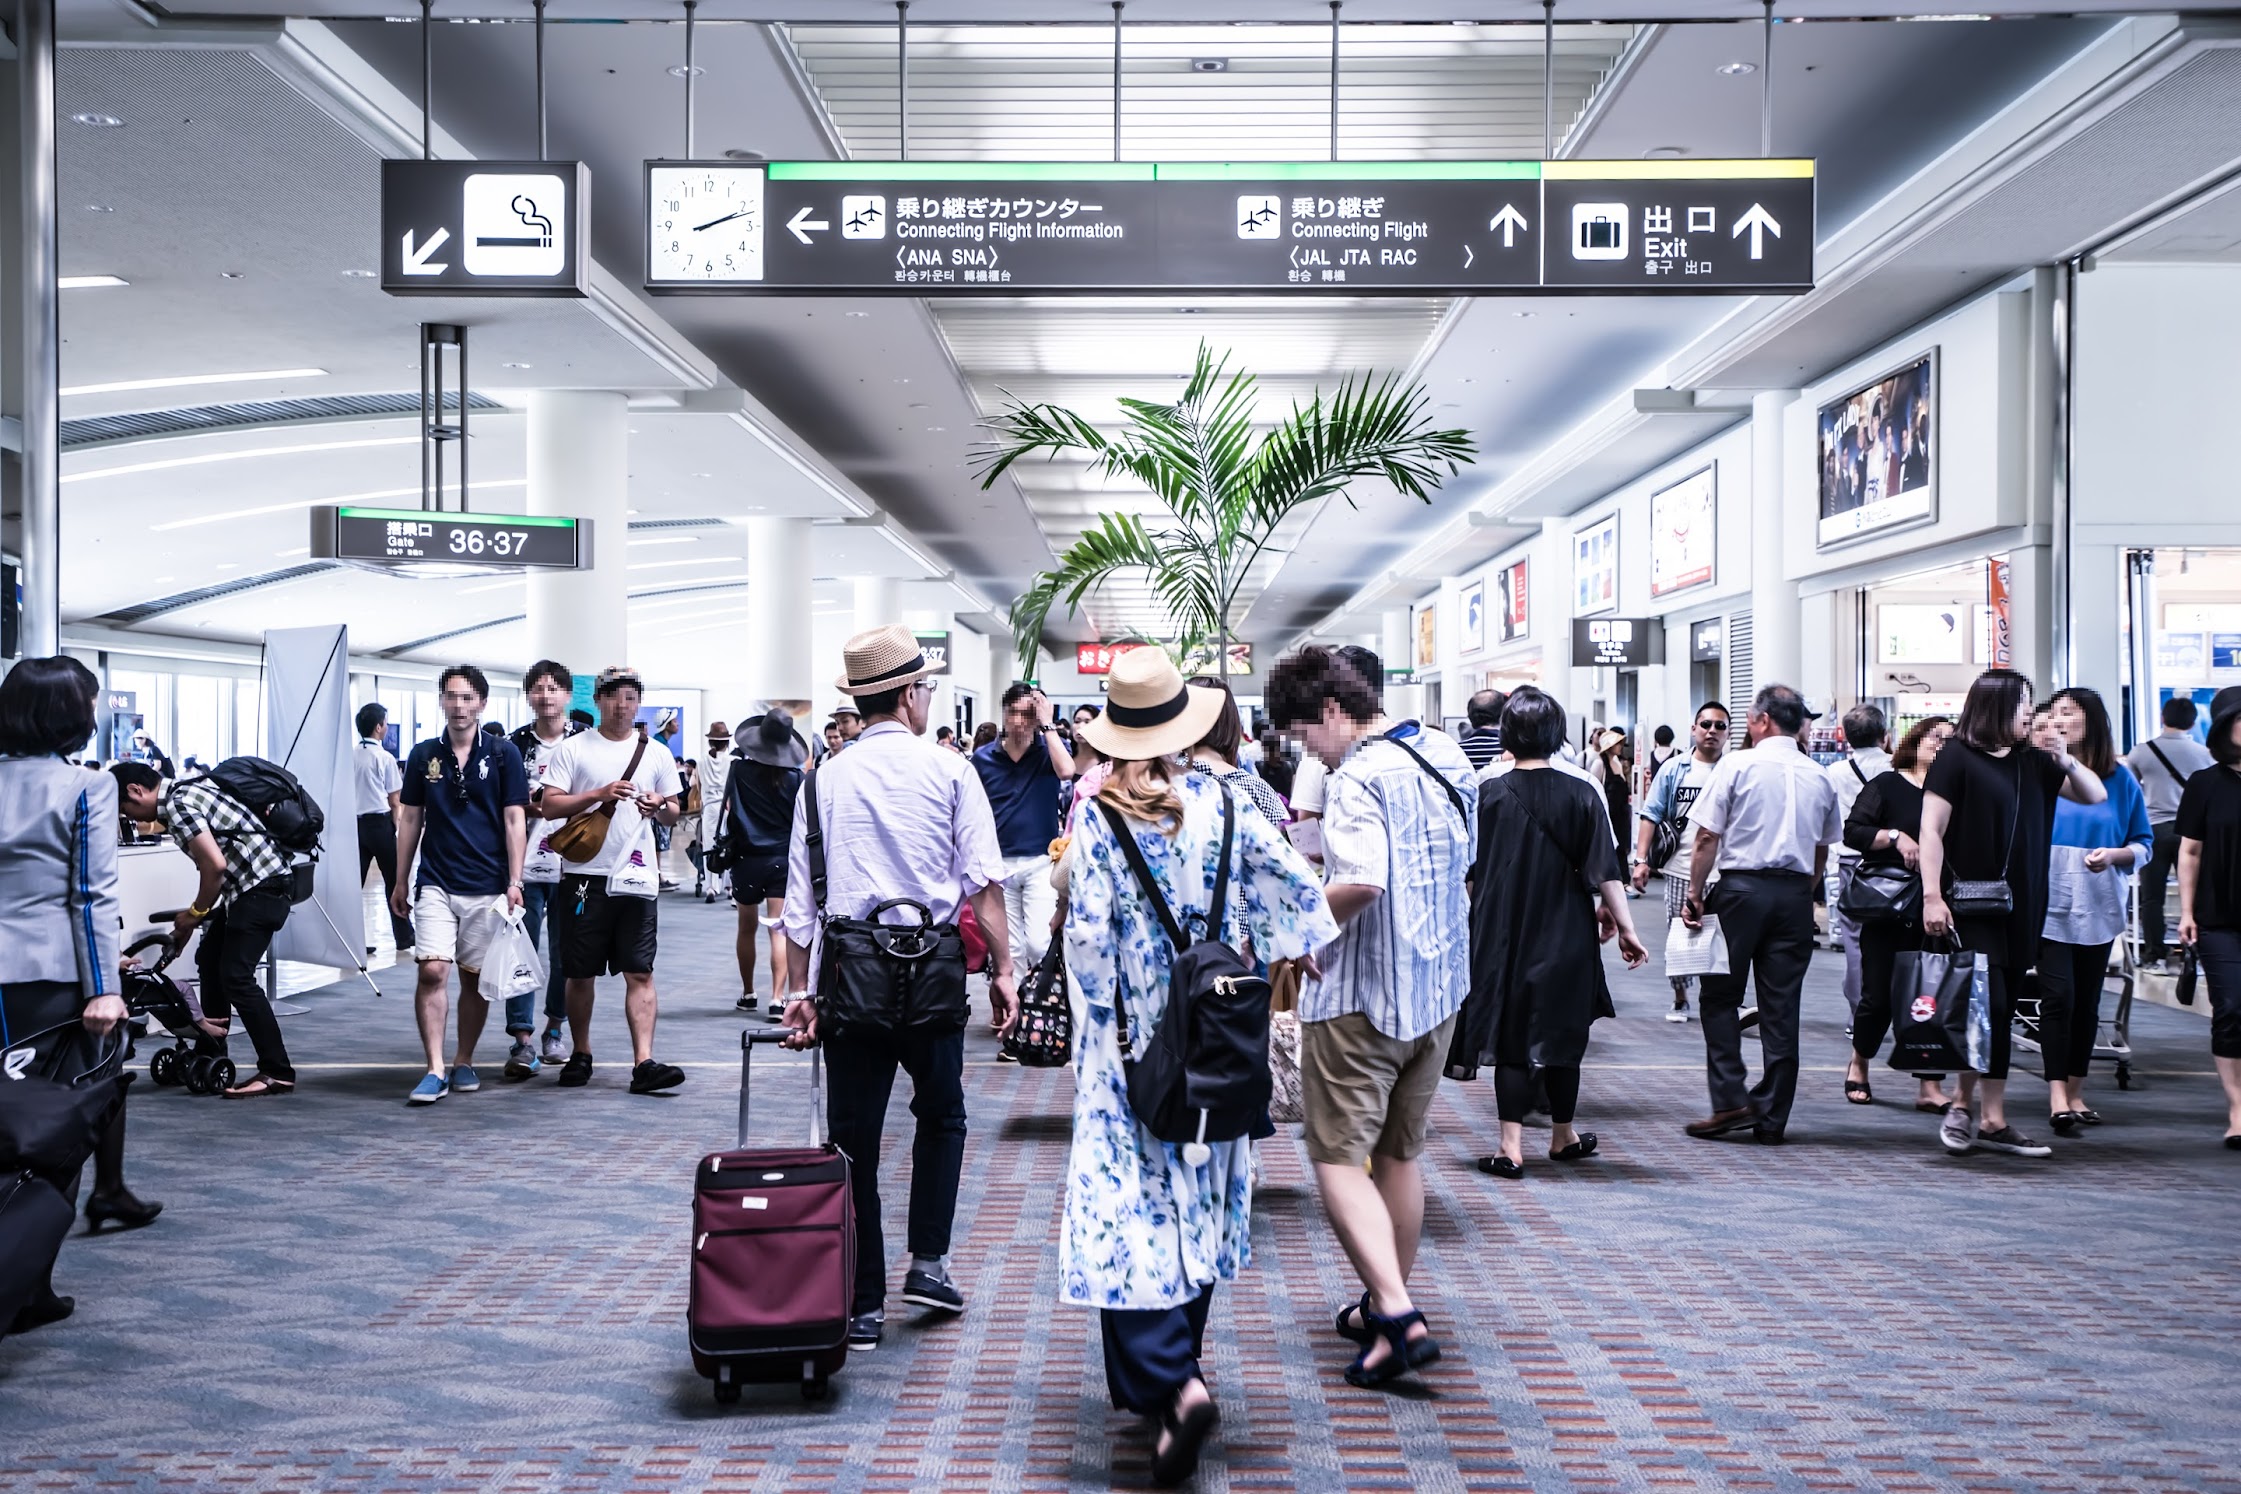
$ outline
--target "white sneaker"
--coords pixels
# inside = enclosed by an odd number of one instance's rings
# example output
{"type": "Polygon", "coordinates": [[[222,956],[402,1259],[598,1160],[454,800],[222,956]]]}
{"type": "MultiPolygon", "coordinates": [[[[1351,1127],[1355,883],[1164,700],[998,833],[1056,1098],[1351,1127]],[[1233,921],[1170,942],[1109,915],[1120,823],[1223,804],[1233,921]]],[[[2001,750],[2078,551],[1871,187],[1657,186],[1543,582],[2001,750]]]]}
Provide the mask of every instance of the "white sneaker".
{"type": "Polygon", "coordinates": [[[1941,1143],[1949,1153],[1960,1156],[1974,1149],[1977,1139],[1977,1123],[1975,1117],[1964,1107],[1957,1103],[1942,1118],[1939,1135],[1941,1143]]]}
{"type": "Polygon", "coordinates": [[[1671,1023],[1684,1024],[1692,1020],[1692,1014],[1689,1008],[1685,1006],[1676,1006],[1667,1011],[1665,1015],[1665,1020],[1671,1023]]]}

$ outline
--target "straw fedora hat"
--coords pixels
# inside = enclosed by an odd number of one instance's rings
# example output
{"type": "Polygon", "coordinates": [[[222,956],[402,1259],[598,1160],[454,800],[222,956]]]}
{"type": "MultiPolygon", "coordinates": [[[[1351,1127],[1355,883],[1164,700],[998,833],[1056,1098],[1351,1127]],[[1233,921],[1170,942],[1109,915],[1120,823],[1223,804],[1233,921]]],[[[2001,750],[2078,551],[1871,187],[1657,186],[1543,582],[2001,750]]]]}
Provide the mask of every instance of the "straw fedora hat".
{"type": "Polygon", "coordinates": [[[910,684],[932,673],[935,666],[929,664],[911,630],[899,625],[888,625],[857,634],[846,642],[843,653],[845,674],[835,684],[844,695],[857,696],[882,693],[910,684]]]}
{"type": "Polygon", "coordinates": [[[1164,647],[1135,648],[1113,658],[1108,677],[1107,706],[1097,717],[1076,728],[1077,734],[1105,756],[1124,761],[1147,760],[1186,751],[1203,739],[1225,706],[1225,694],[1218,689],[1187,685],[1164,647]]]}

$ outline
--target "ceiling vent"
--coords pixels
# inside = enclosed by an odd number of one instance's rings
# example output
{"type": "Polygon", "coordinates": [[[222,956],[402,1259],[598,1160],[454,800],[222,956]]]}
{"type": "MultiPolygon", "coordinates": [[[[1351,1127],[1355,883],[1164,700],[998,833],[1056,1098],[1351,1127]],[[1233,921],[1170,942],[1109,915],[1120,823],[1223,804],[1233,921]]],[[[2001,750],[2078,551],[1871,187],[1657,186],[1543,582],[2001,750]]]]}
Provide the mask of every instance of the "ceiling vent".
{"type": "MultiPolygon", "coordinates": [[[[420,407],[418,395],[400,393],[292,399],[177,408],[65,420],[60,425],[61,445],[65,450],[215,431],[309,423],[373,419],[417,415],[420,407]]],[[[477,411],[505,409],[486,395],[473,395],[469,407],[477,411]]]]}

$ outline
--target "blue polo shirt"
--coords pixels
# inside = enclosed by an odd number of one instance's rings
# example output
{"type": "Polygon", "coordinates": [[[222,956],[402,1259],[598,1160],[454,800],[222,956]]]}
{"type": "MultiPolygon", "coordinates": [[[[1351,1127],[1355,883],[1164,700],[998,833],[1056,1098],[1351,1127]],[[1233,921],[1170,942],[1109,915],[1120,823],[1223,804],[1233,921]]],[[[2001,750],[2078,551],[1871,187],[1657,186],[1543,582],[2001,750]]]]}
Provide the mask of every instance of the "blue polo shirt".
{"type": "Polygon", "coordinates": [[[520,751],[508,740],[477,732],[463,769],[444,736],[418,742],[405,764],[400,803],[422,810],[417,886],[436,886],[456,896],[503,895],[509,882],[504,810],[528,804],[529,784],[520,751]]]}
{"type": "Polygon", "coordinates": [[[1059,832],[1059,792],[1061,784],[1040,732],[1016,763],[1005,750],[1001,737],[974,751],[972,759],[993,811],[1001,853],[1007,858],[1044,855],[1059,832]]]}

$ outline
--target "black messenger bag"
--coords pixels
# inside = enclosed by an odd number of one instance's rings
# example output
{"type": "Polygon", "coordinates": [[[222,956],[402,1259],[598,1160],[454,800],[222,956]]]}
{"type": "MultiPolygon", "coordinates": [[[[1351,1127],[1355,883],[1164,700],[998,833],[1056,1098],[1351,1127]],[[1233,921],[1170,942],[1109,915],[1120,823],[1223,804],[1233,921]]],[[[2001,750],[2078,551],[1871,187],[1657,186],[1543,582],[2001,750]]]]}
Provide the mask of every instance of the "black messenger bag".
{"type": "Polygon", "coordinates": [[[815,997],[819,1037],[842,1037],[906,1031],[934,1034],[963,1030],[969,1016],[963,937],[955,923],[936,924],[926,905],[906,898],[884,901],[862,918],[826,916],[827,877],[816,777],[803,784],[806,844],[814,896],[822,928],[815,997]],[[882,917],[895,909],[916,912],[916,922],[886,923],[882,917]]]}

